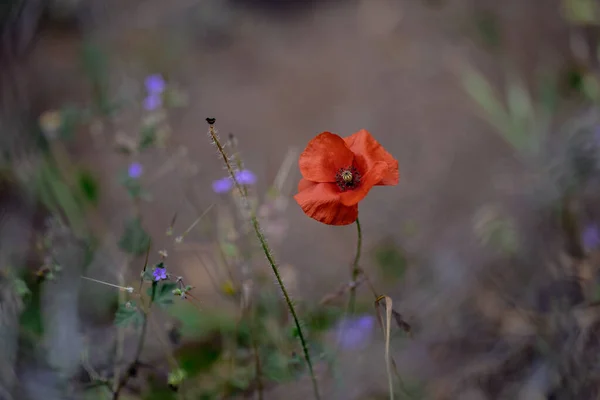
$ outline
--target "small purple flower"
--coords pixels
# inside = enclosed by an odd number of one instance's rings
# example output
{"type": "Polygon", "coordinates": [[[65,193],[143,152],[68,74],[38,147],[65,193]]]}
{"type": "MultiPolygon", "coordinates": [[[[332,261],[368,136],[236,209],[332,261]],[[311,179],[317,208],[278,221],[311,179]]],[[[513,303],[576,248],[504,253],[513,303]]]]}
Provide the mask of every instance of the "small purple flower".
{"type": "Polygon", "coordinates": [[[142,176],[143,171],[143,167],[140,163],[136,162],[132,162],[134,163],[131,163],[128,169],[128,176],[133,179],[137,179],[142,176]]]}
{"type": "Polygon", "coordinates": [[[256,183],[257,179],[256,175],[252,172],[249,170],[245,169],[245,170],[238,171],[235,176],[239,184],[244,185],[252,185],[256,183]]]}
{"type": "Polygon", "coordinates": [[[155,281],[165,280],[168,278],[167,275],[166,268],[162,267],[156,267],[153,272],[153,276],[155,281]]]}
{"type": "Polygon", "coordinates": [[[147,92],[151,95],[161,94],[165,89],[166,84],[163,78],[160,74],[154,74],[148,76],[145,80],[145,85],[147,92]]]}
{"type": "Polygon", "coordinates": [[[596,224],[592,224],[587,226],[584,230],[582,234],[582,239],[583,245],[586,251],[592,250],[600,245],[600,230],[596,224]]]}
{"type": "Polygon", "coordinates": [[[344,348],[349,349],[353,349],[360,347],[368,341],[372,335],[375,324],[375,317],[368,315],[363,316],[349,317],[342,320],[337,327],[337,335],[339,343],[344,348]]]}
{"type": "Polygon", "coordinates": [[[160,94],[158,94],[150,93],[144,100],[144,108],[148,111],[153,111],[161,107],[162,105],[162,99],[160,94]]]}
{"type": "Polygon", "coordinates": [[[212,183],[212,188],[215,193],[220,194],[226,193],[230,191],[233,186],[233,182],[230,177],[226,177],[221,179],[217,180],[212,183]]]}

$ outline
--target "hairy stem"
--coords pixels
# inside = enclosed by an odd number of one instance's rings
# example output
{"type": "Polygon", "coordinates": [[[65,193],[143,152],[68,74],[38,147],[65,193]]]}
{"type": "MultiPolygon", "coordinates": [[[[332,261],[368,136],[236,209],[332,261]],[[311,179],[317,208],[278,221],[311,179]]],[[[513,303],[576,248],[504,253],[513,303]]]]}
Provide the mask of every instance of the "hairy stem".
{"type": "Polygon", "coordinates": [[[147,310],[143,314],[143,319],[142,326],[139,339],[136,350],[134,354],[134,359],[129,365],[127,369],[124,377],[119,380],[113,393],[112,399],[116,400],[119,398],[121,391],[126,385],[129,379],[132,375],[131,371],[132,372],[140,362],[140,358],[143,348],[147,331],[148,322],[150,309],[155,298],[157,285],[157,282],[153,282],[152,285],[151,295],[147,310]]]}
{"type": "Polygon", "coordinates": [[[362,232],[360,223],[358,217],[356,221],[357,233],[357,248],[356,253],[352,267],[351,273],[352,281],[352,285],[350,291],[350,295],[348,309],[348,314],[353,314],[355,309],[356,293],[357,286],[356,282],[361,272],[359,265],[361,255],[362,243],[362,232]]]}
{"type": "Polygon", "coordinates": [[[209,135],[212,141],[216,146],[231,177],[243,201],[244,205],[250,209],[250,219],[255,233],[261,245],[262,249],[275,276],[279,287],[284,297],[285,301],[294,321],[295,326],[298,332],[298,336],[301,343],[305,359],[310,374],[315,398],[320,400],[320,396],[317,382],[304,333],[294,306],[282,279],[277,265],[272,255],[270,248],[262,231],[255,213],[249,206],[247,196],[243,186],[237,181],[234,168],[231,163],[223,147],[218,138],[213,124],[209,122],[209,135]]]}

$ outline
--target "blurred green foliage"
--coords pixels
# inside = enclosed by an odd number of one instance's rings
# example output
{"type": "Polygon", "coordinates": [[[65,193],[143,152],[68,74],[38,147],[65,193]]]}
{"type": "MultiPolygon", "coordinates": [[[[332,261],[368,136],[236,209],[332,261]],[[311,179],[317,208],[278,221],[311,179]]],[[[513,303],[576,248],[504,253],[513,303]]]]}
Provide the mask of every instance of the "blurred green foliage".
{"type": "Polygon", "coordinates": [[[385,280],[392,283],[402,279],[406,271],[408,264],[407,258],[403,250],[398,245],[391,241],[387,240],[379,244],[373,251],[373,255],[382,276],[385,280]]]}
{"type": "Polygon", "coordinates": [[[135,217],[126,222],[124,231],[119,241],[119,247],[125,252],[131,255],[138,256],[145,254],[150,244],[151,240],[150,236],[146,232],[143,227],[140,218],[135,217]]]}
{"type": "Polygon", "coordinates": [[[90,41],[86,41],[83,46],[81,55],[83,69],[87,76],[91,84],[92,90],[92,97],[97,111],[104,115],[109,115],[116,109],[110,96],[109,89],[109,79],[108,54],[96,43],[90,41]]]}
{"type": "Polygon", "coordinates": [[[494,50],[500,49],[501,43],[501,32],[499,22],[495,14],[489,11],[481,11],[474,14],[474,22],[476,34],[482,43],[484,47],[494,50]]]}
{"type": "Polygon", "coordinates": [[[541,150],[550,127],[552,117],[557,105],[558,89],[554,80],[544,78],[540,80],[537,98],[533,98],[523,81],[513,74],[508,82],[504,96],[500,96],[494,89],[488,80],[480,73],[472,69],[467,69],[463,76],[463,83],[467,92],[481,108],[486,119],[519,154],[530,156],[538,156],[541,150]]]}

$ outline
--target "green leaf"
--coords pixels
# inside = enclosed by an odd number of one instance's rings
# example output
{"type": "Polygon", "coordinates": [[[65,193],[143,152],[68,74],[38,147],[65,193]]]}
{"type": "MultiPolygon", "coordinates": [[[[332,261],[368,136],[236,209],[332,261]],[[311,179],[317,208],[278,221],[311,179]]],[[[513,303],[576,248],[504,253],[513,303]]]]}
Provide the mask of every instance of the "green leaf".
{"type": "Polygon", "coordinates": [[[98,204],[99,198],[99,185],[98,181],[94,175],[90,171],[86,170],[79,170],[77,176],[77,180],[79,188],[82,193],[84,197],[88,202],[94,206],[98,204]]]}
{"type": "Polygon", "coordinates": [[[16,278],[13,282],[14,288],[17,294],[21,297],[25,297],[31,295],[31,292],[28,287],[26,282],[21,279],[16,278]]]}
{"type": "MultiPolygon", "coordinates": [[[[161,282],[157,284],[156,292],[154,296],[154,303],[158,304],[159,306],[164,307],[171,305],[174,301],[174,297],[173,290],[177,288],[177,284],[173,282],[161,282]]],[[[153,288],[151,286],[148,290],[148,295],[151,296],[153,288]]]]}
{"type": "Polygon", "coordinates": [[[229,388],[235,393],[236,392],[243,391],[249,388],[251,382],[255,375],[254,370],[254,366],[250,367],[239,367],[234,370],[232,374],[228,377],[227,384],[229,388]]]}
{"type": "Polygon", "coordinates": [[[83,68],[91,84],[93,92],[93,98],[97,109],[105,115],[109,115],[113,108],[110,102],[108,92],[109,77],[108,70],[108,58],[106,53],[97,44],[90,42],[85,42],[82,53],[83,68]]]}
{"type": "Polygon", "coordinates": [[[385,280],[398,280],[404,277],[407,267],[408,261],[402,250],[391,242],[384,242],[374,249],[374,258],[385,280]]]}
{"type": "Polygon", "coordinates": [[[195,343],[183,347],[176,354],[179,366],[184,370],[188,377],[192,377],[207,371],[219,360],[222,351],[221,346],[216,345],[213,343],[195,343]]]}
{"type": "Polygon", "coordinates": [[[40,302],[40,290],[39,286],[30,281],[32,293],[28,300],[25,304],[25,308],[20,316],[20,325],[22,330],[27,333],[40,338],[44,332],[44,328],[41,311],[40,302]]]}
{"type": "Polygon", "coordinates": [[[310,332],[323,332],[328,330],[333,327],[335,323],[339,320],[344,313],[344,309],[337,307],[317,307],[306,316],[306,324],[310,332]]]}
{"type": "Polygon", "coordinates": [[[531,127],[531,121],[535,120],[534,112],[530,96],[526,89],[519,80],[515,79],[508,83],[507,92],[507,104],[513,127],[519,134],[519,136],[524,143],[520,146],[525,146],[528,140],[527,136],[535,132],[530,132],[531,127]]]}
{"type": "Polygon", "coordinates": [[[76,108],[72,107],[67,107],[61,110],[61,115],[60,136],[62,139],[69,140],[73,138],[76,130],[78,126],[82,121],[82,115],[81,111],[76,108]]]}
{"type": "Polygon", "coordinates": [[[282,383],[288,380],[293,376],[290,370],[290,361],[288,357],[279,352],[273,351],[272,350],[263,356],[263,372],[266,377],[271,381],[282,383]]]}
{"type": "Polygon", "coordinates": [[[183,337],[199,339],[207,337],[215,332],[232,333],[236,332],[238,325],[236,317],[227,313],[221,311],[209,309],[199,311],[194,306],[187,302],[177,302],[168,308],[168,312],[172,317],[176,318],[182,322],[181,330],[183,337]]]}
{"type": "Polygon", "coordinates": [[[511,132],[510,119],[503,104],[491,85],[485,77],[474,70],[469,70],[463,76],[463,84],[467,92],[473,99],[484,111],[484,115],[491,124],[510,141],[506,135],[511,132]]]}
{"type": "Polygon", "coordinates": [[[539,77],[538,94],[540,106],[544,114],[550,115],[556,112],[557,107],[560,99],[557,85],[556,80],[554,77],[544,74],[539,77]]]}
{"type": "Polygon", "coordinates": [[[593,302],[597,302],[600,301],[600,285],[598,284],[596,284],[593,291],[591,298],[592,303],[593,302]]]}
{"type": "Polygon", "coordinates": [[[151,240],[150,236],[146,233],[141,224],[141,220],[138,218],[132,218],[127,223],[124,232],[119,241],[119,246],[123,251],[136,256],[144,255],[147,250],[151,240]]]}
{"type": "Polygon", "coordinates": [[[497,49],[501,43],[501,31],[498,19],[495,15],[489,12],[480,12],[475,15],[475,27],[479,37],[482,41],[484,45],[488,46],[492,49],[497,49]]]}
{"type": "Polygon", "coordinates": [[[140,326],[143,321],[144,316],[134,302],[129,302],[122,304],[120,304],[115,314],[115,320],[114,322],[116,326],[126,327],[127,326],[132,326],[136,327],[140,326]]]}
{"type": "Polygon", "coordinates": [[[155,125],[148,125],[142,127],[140,133],[140,137],[138,147],[140,151],[144,150],[154,145],[156,141],[156,136],[157,130],[155,125]]]}
{"type": "Polygon", "coordinates": [[[234,259],[238,257],[239,257],[239,251],[237,247],[234,243],[222,241],[221,246],[223,252],[228,259],[234,259]]]}
{"type": "Polygon", "coordinates": [[[151,268],[146,268],[146,270],[141,273],[141,277],[144,281],[153,282],[154,282],[153,269],[151,268]]]}
{"type": "Polygon", "coordinates": [[[127,171],[120,174],[119,180],[126,189],[130,197],[134,199],[140,198],[143,194],[143,190],[139,179],[136,179],[129,177],[127,171]]]}
{"type": "Polygon", "coordinates": [[[40,190],[49,192],[42,194],[46,203],[56,212],[62,212],[66,217],[70,226],[77,236],[81,237],[85,231],[85,222],[83,216],[83,211],[81,208],[81,201],[75,196],[75,192],[65,183],[50,159],[39,167],[39,178],[40,190]]]}
{"type": "Polygon", "coordinates": [[[600,11],[596,0],[563,0],[563,10],[565,18],[571,23],[577,25],[597,25],[599,22],[599,17],[600,11]]]}
{"type": "Polygon", "coordinates": [[[180,385],[187,376],[186,371],[180,368],[170,372],[168,376],[168,384],[176,386],[180,385]]]}
{"type": "Polygon", "coordinates": [[[483,245],[490,246],[497,250],[503,251],[508,254],[515,254],[519,248],[520,242],[516,223],[513,218],[497,207],[493,205],[487,205],[480,208],[476,213],[474,217],[474,232],[483,245]]]}
{"type": "Polygon", "coordinates": [[[164,386],[164,379],[161,383],[155,382],[150,382],[149,389],[144,393],[143,400],[176,400],[179,398],[176,392],[169,388],[164,386]]]}

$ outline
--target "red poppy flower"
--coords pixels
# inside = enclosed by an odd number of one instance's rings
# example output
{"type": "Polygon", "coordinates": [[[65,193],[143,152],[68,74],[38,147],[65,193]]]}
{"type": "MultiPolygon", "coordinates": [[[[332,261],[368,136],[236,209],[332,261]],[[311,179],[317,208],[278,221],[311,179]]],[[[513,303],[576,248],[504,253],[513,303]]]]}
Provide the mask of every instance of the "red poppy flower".
{"type": "Polygon", "coordinates": [[[323,132],[311,140],[299,159],[299,166],[303,179],[299,182],[298,191],[294,198],[309,217],[328,225],[349,225],[358,219],[358,204],[374,185],[396,185],[399,180],[398,162],[373,138],[369,132],[364,129],[348,137],[344,138],[329,132],[323,132]]]}

